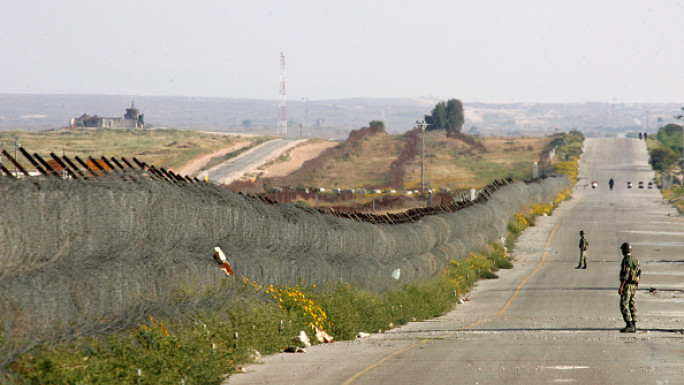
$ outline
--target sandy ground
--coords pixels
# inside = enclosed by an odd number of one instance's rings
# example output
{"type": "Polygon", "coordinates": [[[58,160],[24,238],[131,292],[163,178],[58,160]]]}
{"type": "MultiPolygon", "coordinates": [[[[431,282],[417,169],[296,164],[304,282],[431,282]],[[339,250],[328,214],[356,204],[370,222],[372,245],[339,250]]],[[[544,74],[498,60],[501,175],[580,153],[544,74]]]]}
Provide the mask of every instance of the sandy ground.
{"type": "Polygon", "coordinates": [[[222,156],[232,152],[234,152],[249,145],[250,143],[248,140],[243,142],[238,142],[230,146],[210,154],[200,156],[194,159],[182,167],[178,172],[179,175],[185,176],[189,176],[194,177],[199,171],[203,167],[208,164],[213,157],[222,156]]]}
{"type": "Polygon", "coordinates": [[[336,142],[332,142],[327,141],[323,142],[308,143],[290,150],[289,159],[288,161],[272,164],[263,171],[262,177],[284,177],[298,170],[303,164],[305,162],[318,156],[327,149],[339,144],[336,142]]]}

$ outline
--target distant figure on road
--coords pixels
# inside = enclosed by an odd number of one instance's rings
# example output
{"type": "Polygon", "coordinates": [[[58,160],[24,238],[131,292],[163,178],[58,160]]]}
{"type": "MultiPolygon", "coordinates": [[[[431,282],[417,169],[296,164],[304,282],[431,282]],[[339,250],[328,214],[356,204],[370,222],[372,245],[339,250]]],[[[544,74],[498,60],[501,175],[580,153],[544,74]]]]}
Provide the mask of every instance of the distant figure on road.
{"type": "Polygon", "coordinates": [[[640,131],[639,133],[639,139],[642,140],[643,139],[643,135],[640,131]]]}
{"type": "Polygon", "coordinates": [[[643,135],[644,135],[644,140],[646,140],[648,135],[647,134],[645,131],[643,135]]]}
{"type": "Polygon", "coordinates": [[[613,178],[610,178],[608,184],[609,182],[609,187],[611,191],[613,190],[614,182],[613,178]]]}
{"type": "Polygon", "coordinates": [[[585,269],[587,268],[586,259],[586,252],[588,248],[589,243],[587,239],[585,238],[585,234],[583,230],[579,231],[580,237],[579,246],[580,254],[580,258],[579,263],[576,269],[580,269],[581,268],[585,269]]]}
{"type": "Polygon", "coordinates": [[[631,246],[627,241],[621,245],[621,251],[623,255],[619,277],[621,284],[618,292],[620,296],[620,309],[624,320],[626,324],[625,328],[621,329],[620,332],[625,333],[625,332],[632,333],[636,332],[637,312],[635,297],[641,273],[639,266],[639,261],[631,255],[631,246]]]}

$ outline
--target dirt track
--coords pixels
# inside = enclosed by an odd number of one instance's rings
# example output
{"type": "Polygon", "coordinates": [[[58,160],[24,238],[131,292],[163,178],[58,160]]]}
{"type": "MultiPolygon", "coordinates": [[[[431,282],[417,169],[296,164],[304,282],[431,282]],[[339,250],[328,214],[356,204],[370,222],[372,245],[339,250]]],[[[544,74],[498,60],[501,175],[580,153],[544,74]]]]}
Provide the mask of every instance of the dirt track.
{"type": "MultiPolygon", "coordinates": [[[[272,164],[266,167],[262,172],[262,177],[283,177],[288,175],[301,168],[303,163],[318,156],[324,151],[339,144],[340,143],[329,141],[324,141],[320,142],[307,142],[289,150],[289,159],[285,161],[272,164]]],[[[201,169],[209,163],[212,158],[222,156],[243,148],[249,145],[250,141],[241,141],[210,154],[203,155],[196,158],[182,167],[177,173],[181,175],[196,176],[201,169]]],[[[268,154],[269,159],[277,155],[277,153],[268,154]]],[[[264,163],[268,160],[264,158],[264,163]]],[[[243,170],[246,172],[250,170],[243,170]]]]}
{"type": "Polygon", "coordinates": [[[222,149],[210,154],[202,155],[194,159],[190,162],[185,165],[179,170],[178,169],[178,174],[185,176],[196,176],[200,169],[208,164],[213,157],[223,156],[229,153],[234,152],[249,145],[251,143],[248,141],[244,141],[242,142],[238,142],[228,147],[222,149]]]}
{"type": "Polygon", "coordinates": [[[318,156],[327,149],[339,144],[336,142],[325,141],[323,142],[309,142],[294,148],[290,150],[289,157],[290,159],[284,162],[276,163],[269,166],[263,172],[262,177],[283,177],[288,175],[301,168],[303,163],[318,156]]]}

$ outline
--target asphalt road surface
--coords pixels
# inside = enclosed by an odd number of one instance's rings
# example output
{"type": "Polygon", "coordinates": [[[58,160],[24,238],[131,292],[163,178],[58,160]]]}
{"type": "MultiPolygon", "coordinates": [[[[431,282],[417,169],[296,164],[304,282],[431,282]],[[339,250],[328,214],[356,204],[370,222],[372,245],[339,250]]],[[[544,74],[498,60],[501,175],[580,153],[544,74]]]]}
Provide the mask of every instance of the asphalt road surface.
{"type": "Polygon", "coordinates": [[[302,142],[303,140],[274,139],[263,143],[209,170],[208,173],[210,181],[225,184],[229,184],[243,175],[248,172],[258,172],[257,168],[267,162],[277,157],[281,154],[293,147],[302,142]]]}
{"type": "Polygon", "coordinates": [[[360,340],[313,346],[300,354],[283,353],[265,357],[259,364],[247,366],[246,373],[230,376],[228,384],[631,384],[684,384],[684,218],[662,200],[658,190],[646,188],[653,175],[648,163],[645,143],[636,139],[602,139],[586,139],[580,167],[580,179],[570,200],[562,203],[552,216],[538,218],[536,225],[526,230],[514,249],[515,268],[500,272],[500,279],[481,281],[471,293],[470,299],[445,316],[425,322],[416,322],[360,340]],[[618,332],[624,325],[618,307],[618,274],[621,258],[619,247],[624,240],[630,242],[643,271],[637,297],[639,320],[636,334],[618,332]],[[590,243],[588,253],[588,270],[575,269],[579,259],[579,230],[584,230],[590,243]],[[613,192],[607,187],[610,176],[616,181],[613,192]],[[638,181],[644,181],[645,189],[638,189],[638,181]],[[591,188],[591,180],[598,183],[598,188],[591,188]],[[635,186],[627,189],[627,181],[635,186]]]}

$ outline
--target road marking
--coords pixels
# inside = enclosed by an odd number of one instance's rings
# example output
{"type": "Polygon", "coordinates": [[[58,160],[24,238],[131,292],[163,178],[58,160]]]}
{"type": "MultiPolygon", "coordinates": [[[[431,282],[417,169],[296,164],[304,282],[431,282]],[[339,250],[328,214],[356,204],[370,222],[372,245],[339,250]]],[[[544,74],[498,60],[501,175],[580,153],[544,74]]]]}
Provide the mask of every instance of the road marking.
{"type": "MultiPolygon", "coordinates": [[[[517,296],[521,289],[528,280],[538,272],[545,261],[550,243],[560,223],[558,223],[553,229],[550,234],[540,261],[536,268],[517,286],[514,293],[498,314],[491,318],[487,318],[479,320],[458,329],[460,331],[472,328],[480,323],[493,320],[503,315],[513,301],[517,296]]],[[[375,368],[391,358],[403,353],[434,339],[435,338],[429,338],[420,341],[412,345],[391,353],[378,361],[355,374],[341,385],[347,385],[351,384],[362,375],[375,368]]]]}
{"type": "MultiPolygon", "coordinates": [[[[668,231],[661,231],[639,230],[618,230],[619,233],[631,233],[648,234],[669,235],[684,235],[684,232],[668,231]]],[[[649,224],[655,223],[653,222],[649,222],[649,224]]],[[[665,222],[657,222],[660,223],[667,223],[665,222]]]]}
{"type": "Polygon", "coordinates": [[[348,385],[354,382],[358,378],[369,371],[383,363],[393,357],[409,350],[415,347],[426,343],[429,339],[426,339],[407,347],[394,352],[386,356],[380,360],[357,373],[342,384],[343,385],[348,385]]]}
{"type": "Polygon", "coordinates": [[[550,234],[546,244],[544,252],[540,261],[535,270],[531,273],[519,284],[514,293],[508,301],[500,312],[494,317],[491,319],[495,319],[503,315],[513,301],[515,299],[526,282],[540,270],[546,258],[550,243],[556,231],[560,224],[559,222],[553,229],[550,234]]]}

